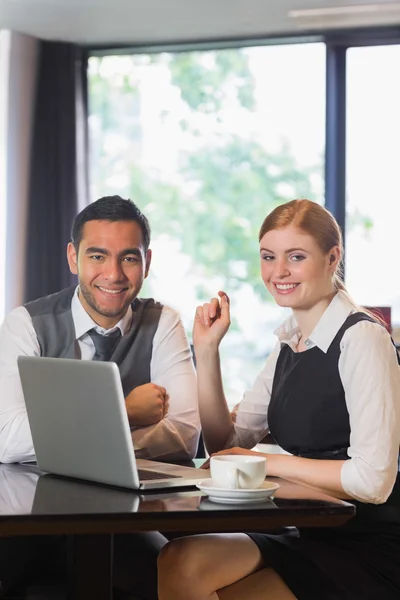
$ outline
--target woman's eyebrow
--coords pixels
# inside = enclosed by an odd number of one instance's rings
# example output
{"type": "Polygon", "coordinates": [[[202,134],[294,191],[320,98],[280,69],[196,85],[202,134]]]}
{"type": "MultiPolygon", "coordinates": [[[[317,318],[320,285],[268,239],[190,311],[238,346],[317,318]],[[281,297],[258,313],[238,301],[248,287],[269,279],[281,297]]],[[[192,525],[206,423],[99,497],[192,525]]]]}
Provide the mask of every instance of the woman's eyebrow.
{"type": "Polygon", "coordinates": [[[291,248],[285,251],[286,253],[290,253],[296,251],[307,252],[307,251],[300,247],[296,247],[298,248],[291,248]]]}
{"type": "MultiPolygon", "coordinates": [[[[287,250],[285,250],[285,254],[286,252],[287,254],[295,251],[307,252],[307,251],[299,247],[297,248],[291,248],[287,250]]],[[[261,246],[260,251],[270,252],[268,253],[274,254],[274,251],[268,249],[261,246]]]]}

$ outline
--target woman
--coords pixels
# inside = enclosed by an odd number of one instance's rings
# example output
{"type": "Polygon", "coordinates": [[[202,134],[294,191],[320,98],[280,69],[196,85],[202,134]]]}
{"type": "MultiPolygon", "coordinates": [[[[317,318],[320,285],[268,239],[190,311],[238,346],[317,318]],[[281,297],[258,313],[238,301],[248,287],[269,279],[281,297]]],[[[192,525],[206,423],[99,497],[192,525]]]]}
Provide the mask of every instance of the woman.
{"type": "Polygon", "coordinates": [[[229,299],[223,291],[209,303],[197,308],[193,334],[197,363],[200,411],[205,442],[210,453],[253,454],[250,450],[269,430],[277,443],[291,454],[266,455],[268,473],[356,503],[358,515],[345,526],[328,529],[305,529],[290,535],[244,534],[194,536],[173,541],[163,549],[159,562],[159,600],[309,600],[400,599],[400,481],[397,474],[400,437],[400,371],[394,346],[385,327],[355,306],[338,275],[343,254],[340,228],[330,213],[309,200],[295,200],[277,208],[265,219],[259,234],[262,279],[278,305],[292,309],[293,314],[277,330],[278,343],[251,390],[245,394],[234,419],[228,410],[221,381],[218,347],[229,326],[229,299]]]}

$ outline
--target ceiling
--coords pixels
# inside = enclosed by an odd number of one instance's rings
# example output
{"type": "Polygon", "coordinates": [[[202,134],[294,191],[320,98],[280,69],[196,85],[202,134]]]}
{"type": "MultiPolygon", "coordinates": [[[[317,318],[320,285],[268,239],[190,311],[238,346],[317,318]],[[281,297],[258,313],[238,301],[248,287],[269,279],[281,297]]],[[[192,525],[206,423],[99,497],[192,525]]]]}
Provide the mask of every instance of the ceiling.
{"type": "MultiPolygon", "coordinates": [[[[236,38],[241,37],[262,37],[310,30],[303,24],[295,23],[288,16],[288,11],[292,9],[350,6],[372,4],[385,4],[383,0],[196,0],[0,0],[0,29],[8,29],[32,35],[44,39],[61,40],[98,46],[105,45],[134,45],[236,38]]],[[[391,24],[400,24],[400,20],[389,16],[391,24]]],[[[376,24],[382,24],[378,12],[376,24]]],[[[399,0],[390,4],[400,4],[399,0]]]]}

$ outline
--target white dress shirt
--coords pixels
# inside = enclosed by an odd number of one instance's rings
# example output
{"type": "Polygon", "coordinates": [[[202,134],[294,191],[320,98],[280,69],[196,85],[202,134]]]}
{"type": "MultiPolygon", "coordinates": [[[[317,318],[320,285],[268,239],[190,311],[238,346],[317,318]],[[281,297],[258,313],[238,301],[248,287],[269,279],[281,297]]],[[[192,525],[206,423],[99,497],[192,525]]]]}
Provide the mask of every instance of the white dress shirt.
{"type": "MultiPolygon", "coordinates": [[[[162,310],[159,323],[153,341],[150,371],[151,382],[164,387],[169,395],[169,409],[167,415],[160,421],[154,425],[132,428],[132,436],[137,457],[167,460],[183,460],[192,458],[196,451],[200,426],[198,410],[196,378],[189,345],[181,320],[177,312],[171,308],[164,306],[162,310]]],[[[30,315],[24,307],[18,307],[7,316],[0,330],[0,462],[20,462],[34,459],[34,451],[17,364],[17,357],[21,355],[40,356],[40,348],[30,315]]],[[[77,289],[71,303],[71,311],[75,329],[76,343],[76,357],[86,360],[92,360],[95,352],[94,344],[87,332],[94,327],[100,333],[107,335],[107,331],[97,325],[84,309],[78,297],[77,289]]],[[[120,328],[122,335],[129,331],[132,321],[132,311],[130,307],[123,318],[108,333],[120,328]]]]}
{"type": "Polygon", "coordinates": [[[2,464],[0,467],[0,515],[21,514],[23,515],[30,514],[32,510],[35,493],[40,471],[33,466],[23,465],[16,465],[2,464]]]}
{"type": "MultiPolygon", "coordinates": [[[[344,463],[341,473],[341,483],[347,494],[361,501],[375,503],[385,502],[391,492],[397,475],[400,438],[400,372],[395,349],[388,334],[381,325],[367,321],[361,321],[347,330],[342,338],[340,346],[341,351],[338,366],[350,420],[350,445],[348,451],[349,459],[344,463]]],[[[300,336],[300,330],[293,315],[275,331],[279,341],[267,360],[265,367],[256,380],[251,390],[246,392],[238,408],[234,435],[229,445],[251,448],[268,432],[267,413],[277,361],[281,346],[286,342],[295,352],[300,336]]],[[[326,353],[336,334],[348,316],[357,310],[343,292],[338,292],[322,316],[314,330],[305,343],[307,349],[317,346],[326,353]]]]}

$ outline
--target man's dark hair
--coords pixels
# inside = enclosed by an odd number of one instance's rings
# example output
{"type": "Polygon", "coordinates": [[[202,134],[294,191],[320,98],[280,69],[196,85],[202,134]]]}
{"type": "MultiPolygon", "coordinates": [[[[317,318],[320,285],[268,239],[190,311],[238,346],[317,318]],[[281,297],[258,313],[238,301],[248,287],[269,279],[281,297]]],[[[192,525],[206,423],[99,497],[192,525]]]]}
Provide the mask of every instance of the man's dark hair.
{"type": "Polygon", "coordinates": [[[147,251],[150,243],[150,226],[147,219],[131,199],[124,199],[117,195],[103,197],[85,207],[75,218],[71,230],[71,239],[77,252],[83,235],[83,227],[86,222],[96,220],[103,220],[112,222],[119,221],[134,221],[138,223],[142,231],[144,250],[147,251]]]}

